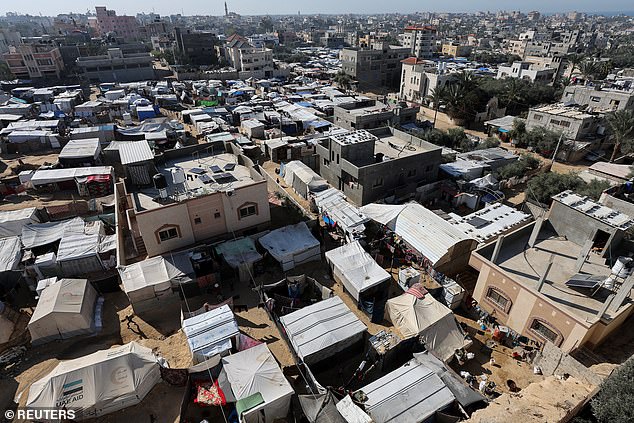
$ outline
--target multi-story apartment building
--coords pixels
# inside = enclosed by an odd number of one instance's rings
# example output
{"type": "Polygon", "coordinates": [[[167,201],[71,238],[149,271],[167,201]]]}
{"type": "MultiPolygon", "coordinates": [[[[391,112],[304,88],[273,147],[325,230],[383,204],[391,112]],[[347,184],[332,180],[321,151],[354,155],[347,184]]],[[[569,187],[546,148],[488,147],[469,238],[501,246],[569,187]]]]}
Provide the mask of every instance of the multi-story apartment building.
{"type": "Polygon", "coordinates": [[[406,124],[415,122],[419,107],[394,107],[372,100],[357,100],[353,102],[340,104],[333,108],[334,120],[334,124],[348,130],[371,129],[386,126],[393,126],[406,124]]]}
{"type": "Polygon", "coordinates": [[[533,82],[549,83],[553,81],[553,79],[557,72],[557,69],[549,68],[543,68],[531,62],[525,61],[517,61],[508,66],[499,65],[497,76],[498,79],[507,77],[527,80],[533,82]]]}
{"type": "Polygon", "coordinates": [[[455,78],[455,75],[446,71],[442,62],[436,63],[429,61],[418,59],[413,56],[402,61],[402,73],[399,97],[401,100],[418,103],[423,101],[430,93],[434,89],[445,86],[448,82],[455,78]]]}
{"type": "Polygon", "coordinates": [[[7,29],[0,29],[0,54],[3,54],[9,52],[9,46],[18,46],[21,42],[21,37],[20,33],[15,31],[11,31],[7,29]]]}
{"type": "Polygon", "coordinates": [[[634,109],[634,89],[603,88],[598,86],[572,85],[568,85],[565,90],[562,97],[562,102],[569,102],[583,106],[587,106],[591,110],[602,112],[606,112],[629,109],[634,109]]]}
{"type": "Polygon", "coordinates": [[[153,65],[154,58],[148,53],[132,53],[124,54],[120,48],[110,48],[106,55],[81,57],[78,58],[76,63],[88,80],[99,82],[130,82],[154,79],[155,75],[153,65]]]}
{"type": "Polygon", "coordinates": [[[449,56],[453,58],[460,57],[464,57],[469,56],[472,50],[472,47],[467,45],[463,45],[457,42],[452,42],[450,43],[444,43],[442,46],[441,52],[443,56],[449,56]]]}
{"type": "Polygon", "coordinates": [[[94,23],[99,35],[103,36],[109,33],[113,33],[125,39],[138,39],[142,38],[142,34],[140,30],[140,25],[134,16],[128,16],[124,15],[118,16],[114,10],[107,10],[107,8],[102,6],[95,7],[96,13],[96,20],[94,23]]]}
{"type": "Polygon", "coordinates": [[[217,64],[218,60],[215,47],[218,42],[217,36],[214,32],[206,31],[194,31],[187,29],[176,27],[174,31],[174,35],[177,51],[186,59],[188,63],[196,66],[217,64]]]}
{"type": "Polygon", "coordinates": [[[233,36],[227,39],[227,43],[225,47],[225,56],[228,61],[238,72],[242,72],[241,76],[247,77],[252,76],[258,78],[267,78],[273,76],[274,72],[274,68],[272,54],[272,50],[267,48],[257,48],[248,43],[245,38],[238,36],[233,36]]]}
{"type": "Polygon", "coordinates": [[[361,91],[380,91],[386,89],[398,89],[400,80],[402,67],[401,61],[410,56],[410,49],[405,47],[396,46],[392,46],[382,42],[375,42],[368,48],[345,48],[341,50],[340,55],[343,71],[353,77],[357,82],[357,89],[361,91]]]}
{"type": "Polygon", "coordinates": [[[16,77],[25,79],[42,78],[59,78],[64,70],[64,63],[59,49],[56,45],[33,43],[25,43],[15,46],[10,46],[8,52],[2,56],[8,65],[10,70],[16,77]]]}
{"type": "Polygon", "coordinates": [[[410,56],[421,58],[432,58],[436,50],[436,42],[437,30],[435,26],[429,25],[412,25],[405,28],[404,32],[398,36],[402,46],[408,48],[410,51],[410,56]]]}

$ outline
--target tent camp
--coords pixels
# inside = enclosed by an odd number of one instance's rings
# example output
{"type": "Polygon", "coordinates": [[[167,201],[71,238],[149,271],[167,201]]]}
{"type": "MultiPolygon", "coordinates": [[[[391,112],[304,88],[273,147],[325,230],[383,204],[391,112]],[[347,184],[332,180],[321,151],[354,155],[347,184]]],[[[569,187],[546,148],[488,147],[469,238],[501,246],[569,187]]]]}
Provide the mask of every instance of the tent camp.
{"type": "Polygon", "coordinates": [[[362,297],[362,293],[389,280],[390,276],[361,246],[358,241],[356,241],[326,252],[325,256],[333,271],[335,278],[341,282],[352,297],[359,301],[362,297]]]}
{"type": "Polygon", "coordinates": [[[0,238],[0,273],[11,271],[16,269],[18,266],[22,257],[22,248],[19,236],[11,236],[13,237],[0,238]]]}
{"type": "Polygon", "coordinates": [[[404,422],[421,423],[434,416],[436,412],[445,409],[454,403],[455,398],[452,392],[432,369],[420,363],[414,358],[399,368],[379,379],[360,389],[367,397],[365,404],[365,410],[375,423],[404,422]]]}
{"type": "Polygon", "coordinates": [[[60,164],[67,167],[93,166],[98,163],[101,152],[100,141],[98,138],[86,139],[70,140],[62,149],[58,157],[60,164]]]}
{"type": "Polygon", "coordinates": [[[133,342],[125,345],[106,350],[101,350],[89,355],[76,359],[62,362],[49,374],[33,384],[30,388],[26,406],[30,409],[39,409],[43,408],[54,409],[67,408],[77,411],[77,420],[99,417],[139,403],[160,380],[160,369],[156,358],[150,349],[133,342]]]}
{"type": "Polygon", "coordinates": [[[229,353],[233,346],[237,346],[237,338],[239,334],[238,324],[232,311],[227,304],[209,311],[183,320],[182,325],[183,330],[192,353],[194,364],[200,363],[217,354],[225,354],[229,353]]]}
{"type": "Polygon", "coordinates": [[[337,227],[343,231],[348,241],[352,241],[362,237],[366,228],[364,224],[369,220],[357,207],[346,201],[345,195],[340,191],[334,188],[329,188],[314,195],[315,206],[316,205],[325,223],[328,225],[337,227]]]}
{"type": "Polygon", "coordinates": [[[39,344],[58,339],[66,339],[75,336],[95,332],[95,307],[98,293],[86,279],[61,279],[43,290],[31,319],[28,324],[28,329],[31,335],[32,344],[39,344]]]}
{"type": "Polygon", "coordinates": [[[27,225],[34,223],[38,223],[39,221],[36,214],[36,207],[12,211],[4,211],[0,212],[0,238],[15,236],[20,236],[22,233],[22,228],[27,225]]]}
{"type": "Polygon", "coordinates": [[[215,246],[215,250],[218,255],[222,256],[225,262],[233,269],[238,269],[239,281],[245,282],[250,280],[253,273],[253,264],[262,259],[262,255],[256,250],[254,239],[247,237],[226,241],[215,246]]]}
{"type": "Polygon", "coordinates": [[[456,350],[470,345],[465,340],[465,335],[457,323],[451,310],[428,294],[421,298],[411,294],[411,290],[401,295],[387,300],[385,311],[386,318],[398,328],[405,339],[420,336],[427,349],[444,361],[449,360],[456,350]]]}
{"type": "Polygon", "coordinates": [[[278,419],[285,418],[288,414],[292,396],[294,392],[291,386],[284,376],[278,364],[265,343],[261,344],[235,354],[222,358],[223,369],[220,378],[229,382],[233,396],[237,401],[236,406],[241,422],[248,423],[271,423],[278,419]]]}
{"type": "Polygon", "coordinates": [[[172,285],[176,286],[180,283],[189,282],[190,278],[173,264],[161,256],[157,256],[128,266],[123,266],[119,267],[119,272],[124,289],[136,314],[158,308],[163,304],[179,300],[179,294],[172,289],[172,285]]]}
{"type": "Polygon", "coordinates": [[[303,221],[295,225],[290,225],[274,230],[263,236],[257,241],[280,263],[283,271],[287,271],[292,269],[296,266],[311,261],[319,261],[321,258],[320,242],[314,238],[307,226],[303,221]]]}
{"type": "Polygon", "coordinates": [[[72,219],[63,221],[34,224],[27,225],[22,228],[21,237],[24,248],[29,249],[53,243],[61,240],[65,231],[68,230],[76,233],[84,231],[84,222],[81,218],[77,217],[72,219]]]}
{"type": "Polygon", "coordinates": [[[333,297],[313,304],[281,317],[280,321],[297,355],[307,364],[313,364],[333,356],[337,353],[363,339],[366,327],[358,318],[343,302],[338,296],[333,297]]]}
{"type": "Polygon", "coordinates": [[[280,172],[283,177],[286,184],[294,189],[294,191],[304,198],[308,198],[309,193],[322,191],[328,188],[328,183],[319,175],[315,172],[307,165],[299,160],[296,160],[282,165],[280,169],[280,172]]]}

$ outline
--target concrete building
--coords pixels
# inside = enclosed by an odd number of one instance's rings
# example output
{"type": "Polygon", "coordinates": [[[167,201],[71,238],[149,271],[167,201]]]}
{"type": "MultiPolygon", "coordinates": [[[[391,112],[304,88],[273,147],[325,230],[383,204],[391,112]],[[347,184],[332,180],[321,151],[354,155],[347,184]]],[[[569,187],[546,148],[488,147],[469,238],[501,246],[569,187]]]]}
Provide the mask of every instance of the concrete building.
{"type": "Polygon", "coordinates": [[[134,16],[125,16],[127,15],[118,16],[114,10],[107,10],[107,8],[102,6],[95,7],[96,13],[96,20],[95,24],[99,35],[104,36],[109,33],[112,33],[125,39],[141,39],[142,35],[139,23],[134,16]]]}
{"type": "Polygon", "coordinates": [[[11,72],[18,78],[26,79],[41,78],[59,78],[64,70],[64,63],[59,48],[55,45],[35,43],[25,43],[14,46],[9,46],[9,51],[2,56],[8,65],[11,72]]]}
{"type": "Polygon", "coordinates": [[[557,71],[556,69],[544,68],[538,66],[531,62],[525,61],[517,61],[509,66],[500,65],[498,68],[497,79],[508,77],[522,79],[533,82],[549,83],[552,82],[557,71]]]}
{"type": "Polygon", "coordinates": [[[278,35],[267,33],[262,34],[254,34],[248,37],[247,39],[250,44],[256,48],[259,48],[279,46],[280,42],[278,35]]]}
{"type": "Polygon", "coordinates": [[[334,124],[348,130],[371,129],[386,126],[392,126],[415,122],[417,114],[419,111],[419,107],[394,107],[369,99],[365,99],[347,103],[339,104],[333,108],[333,120],[334,124]]]}
{"type": "Polygon", "coordinates": [[[165,163],[157,168],[163,182],[155,183],[156,187],[139,187],[127,193],[123,187],[117,187],[117,202],[118,212],[125,216],[127,227],[138,251],[141,255],[145,250],[150,257],[190,246],[196,243],[255,233],[265,229],[270,221],[266,179],[255,170],[252,162],[247,157],[225,153],[212,155],[203,151],[184,148],[164,153],[165,163]]]}
{"type": "Polygon", "coordinates": [[[319,172],[331,185],[342,191],[351,202],[357,205],[364,205],[391,196],[398,198],[405,198],[414,193],[417,187],[435,181],[441,161],[441,148],[425,141],[393,128],[381,128],[370,131],[359,130],[321,139],[315,150],[319,156],[319,172]]]}
{"type": "Polygon", "coordinates": [[[585,139],[587,140],[602,137],[605,130],[602,117],[598,115],[579,110],[577,107],[559,104],[536,107],[530,109],[527,117],[526,124],[527,130],[540,126],[556,132],[563,132],[566,139],[580,141],[585,139]]]}
{"type": "Polygon", "coordinates": [[[257,48],[248,43],[245,38],[236,35],[227,39],[225,47],[225,56],[229,63],[239,72],[241,72],[240,77],[267,78],[274,76],[274,67],[272,55],[272,50],[264,47],[257,48]]]}
{"type": "Polygon", "coordinates": [[[154,58],[148,53],[134,53],[124,54],[120,48],[110,48],[106,55],[97,56],[79,57],[76,63],[87,79],[92,81],[105,82],[130,82],[155,79],[155,75],[153,65],[154,58]]]}
{"type": "Polygon", "coordinates": [[[625,231],[634,226],[634,222],[630,217],[567,191],[556,196],[547,220],[539,220],[474,251],[469,264],[480,272],[473,295],[479,306],[505,325],[522,335],[542,343],[549,341],[567,352],[583,347],[594,348],[622,325],[634,309],[630,294],[634,280],[630,269],[623,271],[623,263],[629,262],[627,244],[622,242],[625,231]]]}
{"type": "Polygon", "coordinates": [[[466,57],[470,55],[473,47],[466,45],[462,45],[456,42],[452,42],[450,43],[443,43],[441,50],[441,54],[444,56],[449,56],[454,58],[459,57],[466,57]]]}
{"type": "Polygon", "coordinates": [[[176,27],[174,30],[174,37],[177,51],[184,57],[188,64],[197,66],[206,65],[213,65],[218,63],[218,60],[215,47],[218,42],[218,38],[214,32],[202,31],[195,31],[176,27]]]}
{"type": "Polygon", "coordinates": [[[402,61],[402,72],[399,96],[401,100],[418,103],[422,102],[430,93],[434,89],[445,86],[450,81],[455,79],[455,75],[445,70],[442,63],[437,64],[433,62],[410,57],[402,61]]]}
{"type": "Polygon", "coordinates": [[[634,109],[634,90],[630,89],[629,90],[613,88],[602,88],[598,86],[570,85],[566,87],[562,97],[562,102],[576,104],[582,106],[587,106],[589,110],[601,112],[608,112],[629,109],[634,109]]]}
{"type": "Polygon", "coordinates": [[[410,49],[406,47],[392,46],[382,42],[375,42],[368,48],[345,48],[340,51],[340,59],[342,63],[342,70],[357,81],[357,89],[361,91],[381,91],[386,89],[398,89],[401,75],[402,66],[401,61],[410,56],[410,49]]]}
{"type": "Polygon", "coordinates": [[[437,30],[435,26],[429,25],[412,25],[405,28],[404,32],[398,36],[402,46],[409,49],[409,55],[413,57],[424,59],[432,58],[436,51],[436,42],[437,30]]]}

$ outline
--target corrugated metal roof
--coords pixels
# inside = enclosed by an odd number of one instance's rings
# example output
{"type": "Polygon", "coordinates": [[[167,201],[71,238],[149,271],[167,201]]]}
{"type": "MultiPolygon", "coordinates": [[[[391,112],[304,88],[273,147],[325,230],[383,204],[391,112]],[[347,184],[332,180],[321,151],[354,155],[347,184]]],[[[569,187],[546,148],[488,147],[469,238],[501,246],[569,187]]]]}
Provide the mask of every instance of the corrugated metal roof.
{"type": "Polygon", "coordinates": [[[119,144],[118,147],[122,165],[132,164],[152,160],[154,159],[154,153],[150,148],[148,142],[143,140],[141,141],[132,141],[119,144]]]}
{"type": "Polygon", "coordinates": [[[492,204],[478,211],[462,217],[456,216],[449,222],[468,236],[475,237],[479,243],[484,243],[522,224],[528,223],[531,219],[530,215],[505,205],[499,204],[492,204]]]}

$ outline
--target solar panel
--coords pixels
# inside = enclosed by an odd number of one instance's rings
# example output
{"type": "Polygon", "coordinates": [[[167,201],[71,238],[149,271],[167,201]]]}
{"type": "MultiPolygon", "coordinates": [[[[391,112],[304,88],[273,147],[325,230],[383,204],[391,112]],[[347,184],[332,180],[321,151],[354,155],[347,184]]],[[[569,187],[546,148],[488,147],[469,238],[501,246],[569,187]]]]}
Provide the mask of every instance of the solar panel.
{"type": "Polygon", "coordinates": [[[210,167],[213,172],[214,173],[218,173],[222,172],[222,170],[219,166],[215,165],[214,165],[210,166],[210,167]]]}
{"type": "Polygon", "coordinates": [[[198,178],[201,182],[205,184],[209,184],[209,183],[213,182],[213,180],[209,175],[205,174],[202,175],[198,177],[200,178],[198,178]]]}
{"type": "Polygon", "coordinates": [[[486,226],[490,224],[491,222],[486,220],[479,217],[473,217],[467,221],[467,223],[474,227],[479,229],[486,226]]]}
{"type": "Polygon", "coordinates": [[[598,287],[605,278],[606,277],[601,276],[582,274],[576,274],[569,279],[565,284],[567,287],[582,288],[593,289],[598,287]]]}
{"type": "Polygon", "coordinates": [[[201,168],[191,168],[189,172],[197,175],[201,175],[205,173],[207,171],[201,168]]]}
{"type": "Polygon", "coordinates": [[[233,171],[235,169],[236,165],[235,163],[228,163],[224,166],[224,170],[227,171],[233,171]]]}
{"type": "Polygon", "coordinates": [[[232,174],[228,173],[220,173],[222,174],[214,175],[213,179],[217,182],[222,184],[230,182],[235,180],[235,178],[232,174]]]}

